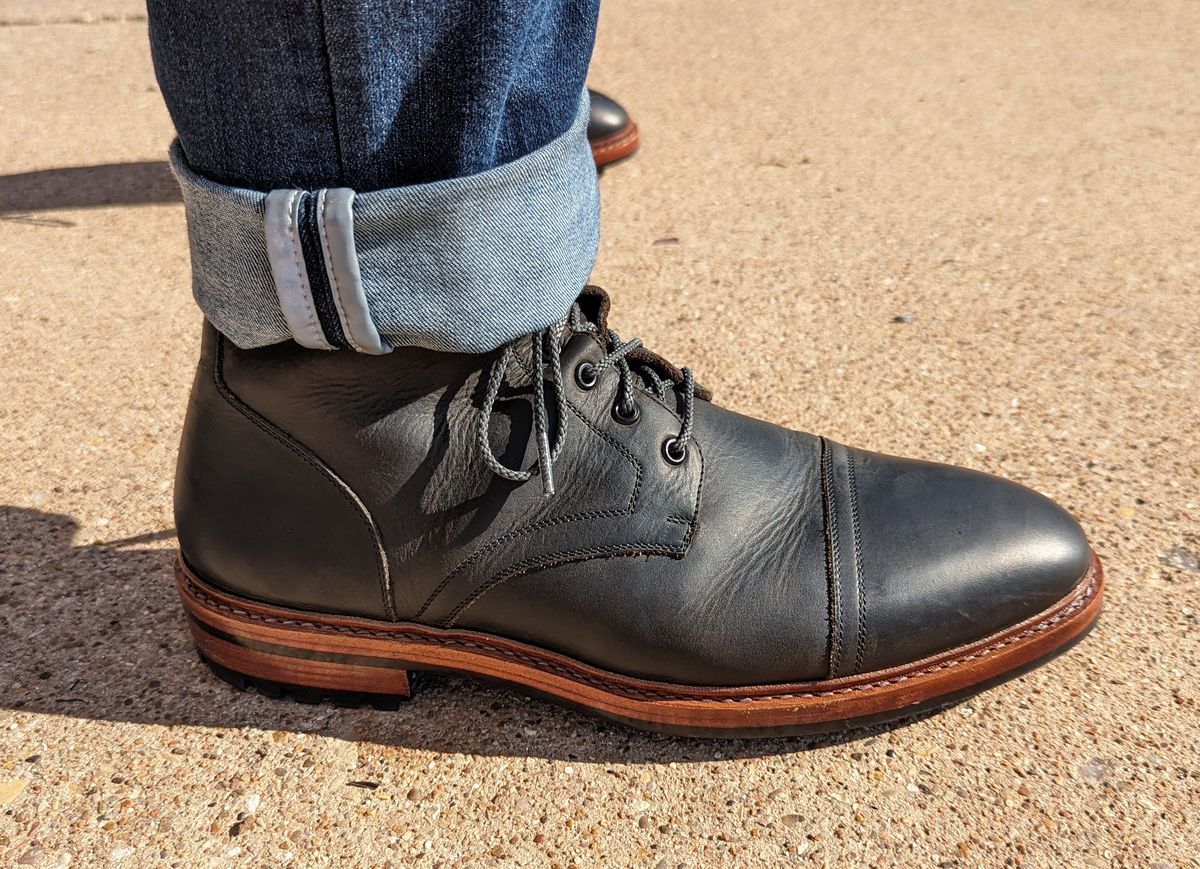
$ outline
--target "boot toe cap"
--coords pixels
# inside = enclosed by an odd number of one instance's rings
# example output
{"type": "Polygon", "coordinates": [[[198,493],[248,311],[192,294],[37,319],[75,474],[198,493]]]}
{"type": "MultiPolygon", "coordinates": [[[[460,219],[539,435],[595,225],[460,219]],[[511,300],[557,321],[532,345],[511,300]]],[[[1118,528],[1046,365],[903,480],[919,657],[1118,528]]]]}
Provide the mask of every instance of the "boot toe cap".
{"type": "Polygon", "coordinates": [[[861,541],[861,586],[865,619],[860,670],[875,670],[896,666],[979,640],[1040,614],[1071,593],[1088,571],[1093,557],[1085,534],[1073,517],[1051,500],[1018,484],[972,470],[853,451],[855,464],[861,541]]]}
{"type": "Polygon", "coordinates": [[[598,92],[590,91],[590,113],[587,133],[589,140],[594,142],[608,138],[620,133],[630,125],[631,121],[630,116],[622,106],[614,100],[607,96],[598,92]]]}

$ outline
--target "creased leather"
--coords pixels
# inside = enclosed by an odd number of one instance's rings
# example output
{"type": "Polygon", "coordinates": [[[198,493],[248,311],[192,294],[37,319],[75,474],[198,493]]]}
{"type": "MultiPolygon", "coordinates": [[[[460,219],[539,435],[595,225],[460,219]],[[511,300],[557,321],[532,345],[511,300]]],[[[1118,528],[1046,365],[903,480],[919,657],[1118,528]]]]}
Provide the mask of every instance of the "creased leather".
{"type": "MultiPolygon", "coordinates": [[[[535,571],[545,564],[638,552],[660,557],[679,557],[685,550],[699,495],[702,455],[678,468],[665,464],[660,455],[661,440],[679,430],[679,420],[671,410],[646,396],[640,422],[628,428],[613,420],[608,410],[615,399],[616,377],[607,378],[593,391],[579,390],[569,376],[569,446],[554,467],[561,491],[554,498],[543,497],[539,484],[520,485],[497,478],[482,464],[476,439],[482,361],[478,357],[400,350],[374,362],[350,353],[315,358],[298,347],[284,346],[230,356],[225,373],[235,393],[329,462],[368,504],[383,533],[395,577],[397,613],[433,624],[452,624],[476,606],[474,598],[496,585],[513,581],[509,574],[535,571]]],[[[532,443],[527,387],[498,402],[491,442],[503,461],[514,467],[530,464],[531,456],[512,453],[532,443]]],[[[590,336],[577,336],[564,355],[565,368],[586,357],[598,362],[602,350],[590,336]]]]}
{"type": "MultiPolygon", "coordinates": [[[[981,637],[1035,614],[1063,596],[1088,569],[1088,545],[1078,525],[1060,508],[1028,489],[975,472],[854,450],[697,401],[689,459],[677,467],[661,458],[662,441],[679,432],[681,407],[639,391],[640,419],[626,426],[611,415],[619,380],[609,370],[590,391],[575,384],[574,367],[606,352],[594,335],[574,335],[563,348],[562,363],[568,406],[566,442],[555,467],[558,494],[544,498],[538,478],[520,484],[497,478],[481,460],[477,435],[484,372],[494,358],[401,349],[382,357],[311,351],[289,344],[249,351],[228,347],[223,372],[232,395],[299,443],[361,498],[383,541],[395,618],[490,631],[629,675],[695,685],[746,685],[812,680],[896,666],[981,637]]],[[[183,493],[179,524],[183,554],[211,581],[243,594],[306,608],[380,616],[380,581],[368,539],[301,459],[287,449],[266,448],[254,426],[231,425],[228,403],[204,377],[197,379],[180,468],[183,493]],[[279,510],[265,526],[259,516],[264,504],[293,505],[298,517],[290,530],[279,528],[279,510]],[[307,546],[320,549],[306,574],[307,546]]],[[[514,469],[534,463],[528,375],[515,374],[498,401],[488,438],[498,457],[514,469]]]]}
{"type": "Polygon", "coordinates": [[[183,430],[175,484],[175,510],[179,546],[192,567],[207,576],[219,577],[228,589],[253,598],[305,608],[386,618],[392,613],[383,593],[388,579],[372,519],[354,495],[318,457],[235,398],[222,394],[223,341],[210,327],[205,329],[201,354],[183,430]]]}

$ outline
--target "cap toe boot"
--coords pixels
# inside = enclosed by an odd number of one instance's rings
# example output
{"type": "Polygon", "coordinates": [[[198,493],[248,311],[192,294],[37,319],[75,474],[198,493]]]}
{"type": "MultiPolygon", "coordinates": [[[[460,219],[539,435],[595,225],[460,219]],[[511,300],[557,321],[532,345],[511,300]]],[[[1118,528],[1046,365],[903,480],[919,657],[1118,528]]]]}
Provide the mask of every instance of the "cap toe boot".
{"type": "Polygon", "coordinates": [[[176,485],[180,587],[201,652],[225,672],[317,690],[403,695],[411,669],[453,670],[505,681],[640,727],[701,735],[760,735],[828,729],[924,709],[1010,674],[1068,644],[1090,626],[1100,607],[1102,576],[1081,528],[1065,511],[1034,491],[980,472],[862,451],[722,409],[692,376],[607,328],[607,297],[589,288],[566,322],[484,357],[401,348],[381,358],[283,345],[243,352],[208,328],[185,430],[176,485]]]}

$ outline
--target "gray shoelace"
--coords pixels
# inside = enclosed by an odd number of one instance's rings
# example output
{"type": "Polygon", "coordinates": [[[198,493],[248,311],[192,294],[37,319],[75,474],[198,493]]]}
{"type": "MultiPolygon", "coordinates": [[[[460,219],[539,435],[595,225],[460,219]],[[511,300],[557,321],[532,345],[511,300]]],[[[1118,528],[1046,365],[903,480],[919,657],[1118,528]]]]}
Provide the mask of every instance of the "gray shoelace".
{"type": "MultiPolygon", "coordinates": [[[[567,405],[561,365],[561,323],[512,342],[505,347],[490,370],[487,388],[480,411],[478,435],[480,450],[488,467],[497,475],[508,480],[524,482],[539,474],[542,480],[543,494],[548,497],[555,493],[553,465],[561,453],[567,429],[567,405]],[[534,429],[538,453],[536,465],[528,470],[514,470],[500,462],[491,447],[489,433],[494,407],[520,342],[530,340],[534,387],[534,429]],[[550,444],[546,384],[547,376],[555,393],[558,424],[554,445],[550,444]]],[[[663,455],[674,465],[685,460],[692,435],[696,385],[692,370],[681,368],[682,379],[680,383],[659,376],[650,364],[641,364],[636,372],[643,376],[646,390],[662,401],[677,385],[682,391],[683,405],[682,424],[679,433],[663,442],[663,455]]],[[[619,379],[618,403],[629,417],[635,413],[635,376],[629,355],[643,346],[639,340],[622,341],[614,331],[606,330],[609,352],[597,363],[587,364],[595,378],[609,369],[616,369],[619,379]]],[[[572,333],[600,335],[600,328],[585,317],[579,305],[574,304],[565,323],[572,333]]]]}

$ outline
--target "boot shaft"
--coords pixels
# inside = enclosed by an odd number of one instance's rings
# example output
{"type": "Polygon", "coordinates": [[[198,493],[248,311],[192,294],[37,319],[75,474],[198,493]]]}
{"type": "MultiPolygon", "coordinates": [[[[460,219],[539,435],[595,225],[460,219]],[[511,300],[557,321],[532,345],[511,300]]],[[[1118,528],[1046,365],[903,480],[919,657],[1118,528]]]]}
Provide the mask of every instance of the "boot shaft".
{"type": "MultiPolygon", "coordinates": [[[[547,499],[537,478],[523,482],[500,478],[482,460],[480,408],[493,358],[410,349],[379,356],[307,350],[291,344],[241,351],[206,325],[177,467],[176,512],[182,554],[199,574],[238,594],[298,607],[384,618],[418,618],[436,623],[454,618],[462,605],[506,576],[611,552],[682,556],[699,502],[701,457],[677,467],[663,461],[660,445],[680,424],[672,409],[650,400],[636,425],[623,424],[611,411],[617,397],[611,381],[585,390],[570,381],[566,446],[555,468],[560,491],[547,499]]],[[[532,381],[527,358],[518,358],[488,420],[488,444],[502,465],[518,470],[537,464],[532,381]]],[[[564,369],[603,355],[591,336],[578,336],[565,347],[564,369]]],[[[557,433],[560,424],[551,401],[549,426],[557,433]]]]}

